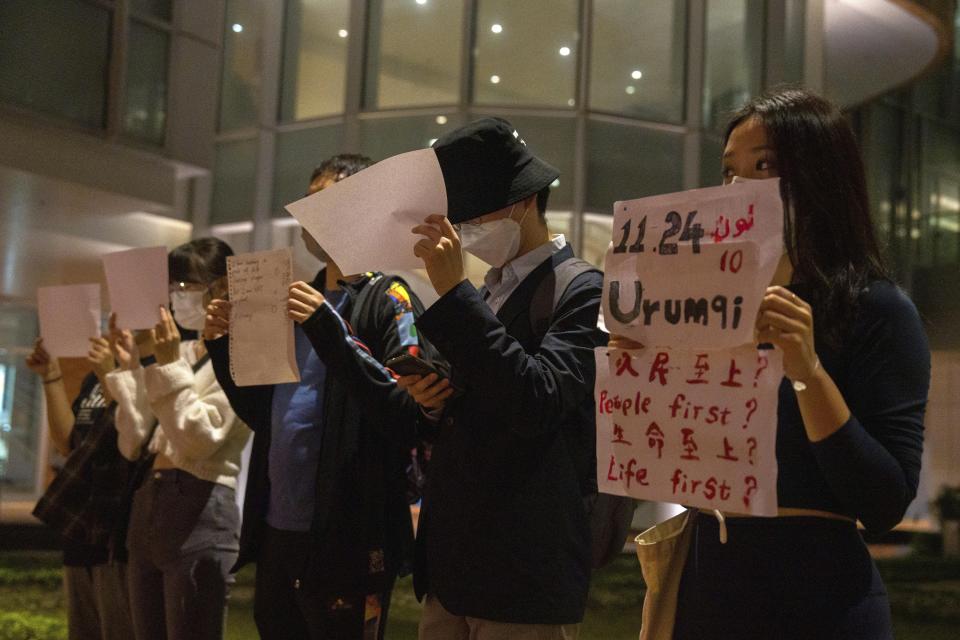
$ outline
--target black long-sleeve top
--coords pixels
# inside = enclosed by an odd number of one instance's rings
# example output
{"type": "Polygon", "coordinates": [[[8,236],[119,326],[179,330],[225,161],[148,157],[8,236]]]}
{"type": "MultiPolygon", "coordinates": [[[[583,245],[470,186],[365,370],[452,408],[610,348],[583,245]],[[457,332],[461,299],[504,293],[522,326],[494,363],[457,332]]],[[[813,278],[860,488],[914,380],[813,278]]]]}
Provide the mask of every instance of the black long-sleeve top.
{"type": "MultiPolygon", "coordinates": [[[[851,411],[851,418],[837,431],[819,442],[811,442],[806,434],[797,402],[797,393],[786,378],[780,386],[776,452],[778,465],[778,501],[780,506],[826,510],[859,519],[870,533],[880,533],[897,525],[917,492],[923,443],[923,421],[930,379],[930,356],[927,341],[918,312],[907,296],[892,283],[877,280],[861,294],[856,318],[842,348],[832,348],[817,338],[816,347],[822,366],[833,379],[851,411]]],[[[803,298],[803,287],[793,288],[803,298]]]]}

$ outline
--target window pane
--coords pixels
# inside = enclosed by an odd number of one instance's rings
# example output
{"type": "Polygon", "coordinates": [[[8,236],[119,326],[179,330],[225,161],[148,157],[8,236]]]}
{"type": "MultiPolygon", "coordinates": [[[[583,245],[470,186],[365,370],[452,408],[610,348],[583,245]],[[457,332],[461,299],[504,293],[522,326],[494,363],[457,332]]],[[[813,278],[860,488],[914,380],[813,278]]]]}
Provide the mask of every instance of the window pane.
{"type": "Polygon", "coordinates": [[[313,169],[326,159],[339,151],[342,137],[342,125],[333,125],[289,132],[278,133],[277,138],[272,210],[275,216],[287,217],[284,206],[304,196],[306,192],[313,169]]]}
{"type": "Polygon", "coordinates": [[[261,81],[260,51],[261,47],[260,14],[257,4],[254,0],[227,0],[224,39],[219,130],[224,131],[256,126],[258,121],[261,81]]]}
{"type": "Polygon", "coordinates": [[[623,125],[592,121],[588,125],[588,171],[587,206],[591,212],[612,213],[614,202],[682,190],[683,156],[683,141],[681,135],[623,125]]]}
{"type": "Polygon", "coordinates": [[[529,146],[532,152],[557,168],[560,172],[559,183],[552,187],[547,209],[554,210],[571,209],[573,204],[574,151],[575,143],[575,121],[571,118],[555,118],[510,116],[508,119],[529,146]]]}
{"type": "Polygon", "coordinates": [[[365,99],[366,109],[379,109],[423,105],[452,104],[458,102],[461,64],[461,40],[464,3],[460,0],[436,0],[422,4],[406,0],[372,0],[370,7],[370,14],[365,99]],[[424,36],[429,33],[429,46],[424,46],[424,36]]]}
{"type": "Polygon", "coordinates": [[[762,22],[757,16],[763,16],[763,6],[756,0],[711,0],[706,6],[707,23],[704,88],[704,122],[706,127],[716,129],[724,125],[730,112],[734,111],[759,92],[761,84],[762,48],[762,22]]]}
{"type": "Polygon", "coordinates": [[[0,303],[0,363],[0,479],[3,483],[3,498],[29,498],[35,496],[37,472],[41,442],[39,436],[44,427],[39,420],[42,403],[42,391],[37,376],[26,367],[25,358],[30,352],[37,332],[37,317],[35,311],[19,305],[8,303],[0,303]]]}
{"type": "Polygon", "coordinates": [[[557,106],[575,106],[576,70],[578,55],[578,3],[574,0],[481,0],[478,6],[474,55],[474,97],[476,103],[506,105],[515,104],[557,106]]]}
{"type": "Polygon", "coordinates": [[[592,35],[590,109],[617,112],[643,119],[680,123],[684,121],[686,1],[678,0],[638,3],[633,0],[596,0],[594,4],[592,35]]]}
{"type": "Polygon", "coordinates": [[[0,7],[0,99],[33,109],[63,117],[88,127],[102,129],[104,125],[111,15],[109,10],[74,0],[2,0],[0,7]]]}
{"type": "Polygon", "coordinates": [[[721,164],[724,144],[721,138],[715,138],[706,133],[702,138],[700,146],[700,167],[699,186],[704,187],[718,186],[723,183],[722,169],[721,164]]]}
{"type": "Polygon", "coordinates": [[[399,118],[375,118],[360,120],[360,152],[378,161],[400,153],[428,147],[441,135],[457,127],[443,116],[418,116],[399,118]]]}
{"type": "Polygon", "coordinates": [[[308,119],[342,112],[344,108],[349,17],[349,2],[345,0],[290,0],[287,4],[284,35],[284,53],[281,104],[281,119],[287,121],[308,119]]]}
{"type": "Polygon", "coordinates": [[[165,136],[169,34],[131,20],[126,85],[126,102],[124,118],[124,131],[133,137],[157,144],[162,146],[165,136]]]}
{"type": "Polygon", "coordinates": [[[170,22],[172,16],[172,0],[132,0],[131,5],[133,12],[170,22]]]}
{"type": "Polygon", "coordinates": [[[249,220],[253,218],[258,146],[257,139],[218,143],[214,171],[214,181],[211,208],[211,224],[249,220]]]}

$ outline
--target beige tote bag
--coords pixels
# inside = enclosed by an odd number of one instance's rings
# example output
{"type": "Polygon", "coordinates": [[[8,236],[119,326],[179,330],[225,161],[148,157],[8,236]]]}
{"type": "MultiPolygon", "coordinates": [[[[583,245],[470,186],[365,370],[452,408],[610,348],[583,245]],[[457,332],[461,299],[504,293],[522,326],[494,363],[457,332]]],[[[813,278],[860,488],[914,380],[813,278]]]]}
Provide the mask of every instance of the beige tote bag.
{"type": "Polygon", "coordinates": [[[643,606],[640,640],[672,640],[675,620],[680,582],[692,537],[692,519],[697,514],[697,509],[689,509],[643,532],[636,537],[637,552],[647,589],[643,606]]]}

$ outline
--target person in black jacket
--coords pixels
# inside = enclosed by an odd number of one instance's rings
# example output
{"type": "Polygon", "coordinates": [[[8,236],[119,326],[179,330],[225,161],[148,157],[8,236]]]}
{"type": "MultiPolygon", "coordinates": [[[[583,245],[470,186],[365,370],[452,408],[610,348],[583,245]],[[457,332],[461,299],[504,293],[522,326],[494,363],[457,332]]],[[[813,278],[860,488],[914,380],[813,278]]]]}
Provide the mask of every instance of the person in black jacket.
{"type": "MultiPolygon", "coordinates": [[[[346,278],[304,229],[303,237],[309,251],[327,264],[311,283],[295,282],[290,287],[288,313],[295,322],[296,353],[301,375],[300,383],[237,388],[230,375],[228,339],[229,301],[213,300],[209,307],[204,334],[217,376],[235,410],[255,433],[246,494],[238,568],[251,560],[257,563],[254,615],[261,638],[366,639],[381,638],[394,578],[409,571],[413,543],[412,522],[406,498],[405,468],[415,441],[416,405],[396,385],[390,372],[379,363],[402,353],[418,354],[420,346],[413,320],[422,307],[401,279],[372,273],[346,278]]],[[[309,191],[314,193],[370,164],[363,156],[343,155],[330,158],[314,172],[309,191]]]]}
{"type": "Polygon", "coordinates": [[[544,216],[550,185],[560,173],[528,151],[522,138],[507,121],[488,117],[441,137],[434,145],[447,187],[448,216],[431,215],[412,232],[424,236],[414,245],[440,298],[418,319],[417,326],[452,367],[451,380],[405,376],[398,381],[434,419],[435,435],[418,530],[415,584],[418,595],[426,598],[420,625],[421,639],[575,638],[584,613],[590,574],[591,554],[588,516],[584,499],[595,493],[594,348],[607,342],[597,325],[603,275],[593,269],[576,277],[560,295],[546,334],[531,327],[530,308],[538,288],[574,255],[562,236],[550,237],[544,216]],[[461,247],[491,265],[484,288],[478,291],[464,276],[461,247]]]}

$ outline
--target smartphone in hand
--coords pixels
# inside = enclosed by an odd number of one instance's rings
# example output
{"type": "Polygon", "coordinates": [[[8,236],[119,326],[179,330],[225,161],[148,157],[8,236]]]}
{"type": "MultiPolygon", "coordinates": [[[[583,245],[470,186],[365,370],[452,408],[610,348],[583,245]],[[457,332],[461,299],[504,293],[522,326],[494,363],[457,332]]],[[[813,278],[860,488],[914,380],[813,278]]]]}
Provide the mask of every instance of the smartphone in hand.
{"type": "MultiPolygon", "coordinates": [[[[398,375],[402,376],[415,375],[426,376],[434,373],[438,379],[450,377],[445,367],[435,365],[413,355],[408,353],[403,353],[388,360],[384,363],[386,367],[398,375]]],[[[451,397],[459,396],[463,391],[453,386],[454,392],[451,397]]]]}

